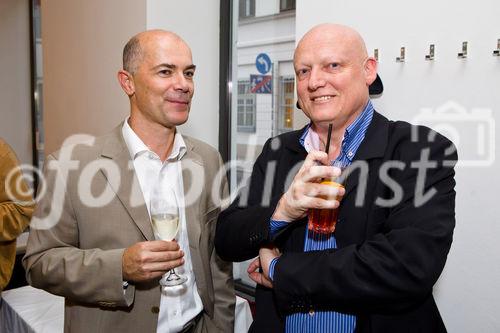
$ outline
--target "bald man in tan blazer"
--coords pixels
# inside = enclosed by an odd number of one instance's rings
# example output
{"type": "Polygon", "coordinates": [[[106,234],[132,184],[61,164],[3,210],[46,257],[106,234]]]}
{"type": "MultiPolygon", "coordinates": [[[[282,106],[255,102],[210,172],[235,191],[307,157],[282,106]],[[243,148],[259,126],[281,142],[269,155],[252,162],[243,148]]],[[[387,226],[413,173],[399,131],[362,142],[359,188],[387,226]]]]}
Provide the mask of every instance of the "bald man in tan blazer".
{"type": "MultiPolygon", "coordinates": [[[[202,311],[182,328],[180,332],[232,332],[234,328],[234,310],[235,300],[231,264],[220,260],[214,250],[215,224],[227,186],[221,159],[217,151],[203,142],[182,135],[184,152],[177,156],[182,172],[182,183],[186,205],[184,211],[189,244],[183,251],[176,242],[155,240],[145,199],[128,143],[124,138],[123,123],[109,134],[80,144],[67,145],[47,159],[45,169],[46,192],[36,208],[24,261],[28,279],[31,285],[65,297],[65,332],[154,332],[159,329],[158,321],[163,300],[159,280],[169,269],[186,265],[185,259],[189,258],[202,306],[202,311]]],[[[142,33],[132,38],[124,49],[124,69],[119,71],[118,78],[122,88],[130,98],[131,112],[127,123],[148,150],[166,164],[179,140],[176,126],[187,121],[193,90],[194,67],[189,47],[180,37],[170,32],[156,30],[142,33]]]]}

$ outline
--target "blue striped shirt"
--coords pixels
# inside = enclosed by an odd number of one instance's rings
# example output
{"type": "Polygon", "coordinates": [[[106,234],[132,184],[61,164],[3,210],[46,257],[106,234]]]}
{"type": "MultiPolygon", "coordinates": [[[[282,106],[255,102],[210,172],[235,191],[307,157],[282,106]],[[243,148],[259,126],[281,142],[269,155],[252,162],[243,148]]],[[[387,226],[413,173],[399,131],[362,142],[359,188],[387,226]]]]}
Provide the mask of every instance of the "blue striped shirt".
{"type": "MultiPolygon", "coordinates": [[[[308,313],[294,313],[286,317],[285,328],[286,333],[324,332],[341,333],[350,333],[354,332],[356,325],[356,317],[353,315],[345,314],[333,311],[311,311],[308,313]]],[[[371,101],[369,100],[363,112],[356,118],[354,122],[347,127],[342,141],[340,155],[330,164],[344,168],[350,165],[359,147],[365,136],[368,127],[372,120],[374,111],[371,101]]],[[[334,234],[320,234],[310,231],[306,228],[304,248],[304,252],[337,248],[336,240],[334,234]]],[[[270,232],[273,235],[288,224],[282,221],[270,220],[270,232]]],[[[309,147],[306,143],[310,130],[310,124],[305,129],[300,139],[300,144],[305,148],[308,153],[313,147],[309,147]]],[[[274,274],[274,269],[279,258],[276,258],[271,261],[269,269],[269,275],[272,281],[274,274]]],[[[316,150],[320,147],[314,147],[316,150]]]]}

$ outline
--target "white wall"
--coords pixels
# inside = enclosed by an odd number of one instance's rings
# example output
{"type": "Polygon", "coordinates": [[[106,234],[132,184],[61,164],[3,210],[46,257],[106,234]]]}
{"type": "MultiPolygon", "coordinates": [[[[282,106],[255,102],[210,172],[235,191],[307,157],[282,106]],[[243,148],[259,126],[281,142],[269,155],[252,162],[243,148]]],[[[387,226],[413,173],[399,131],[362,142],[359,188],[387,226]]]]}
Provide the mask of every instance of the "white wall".
{"type": "Polygon", "coordinates": [[[121,56],[123,47],[130,37],[143,30],[157,28],[168,29],[176,32],[184,38],[192,48],[194,61],[197,66],[197,72],[195,80],[196,89],[190,119],[181,129],[183,133],[197,137],[217,148],[218,144],[219,94],[219,1],[212,0],[204,2],[202,7],[197,0],[178,2],[172,7],[172,2],[153,0],[110,0],[106,1],[92,0],[67,1],[63,0],[42,0],[42,36],[44,67],[44,108],[46,144],[46,152],[51,152],[57,149],[68,136],[77,133],[100,135],[109,131],[129,113],[129,104],[116,79],[116,72],[121,66],[121,56]]]}
{"type": "Polygon", "coordinates": [[[162,29],[171,30],[181,36],[192,47],[193,61],[196,66],[195,83],[195,92],[188,123],[180,127],[181,132],[204,141],[218,149],[219,117],[219,28],[220,6],[219,0],[209,0],[201,2],[193,0],[187,1],[182,1],[147,0],[147,29],[162,29]]]}
{"type": "Polygon", "coordinates": [[[79,133],[85,133],[93,135],[101,135],[110,131],[129,114],[129,105],[128,98],[121,89],[115,75],[122,66],[122,50],[129,38],[146,28],[145,2],[134,0],[75,0],[71,1],[61,0],[42,0],[41,7],[44,88],[43,97],[44,108],[45,152],[49,153],[59,148],[67,137],[79,133]]]}
{"type": "Polygon", "coordinates": [[[30,50],[29,19],[29,1],[7,0],[0,0],[0,43],[1,47],[0,56],[0,135],[13,149],[22,163],[32,163],[32,135],[31,112],[31,97],[30,50]]]}
{"type": "MultiPolygon", "coordinates": [[[[335,22],[349,25],[357,29],[365,38],[370,54],[374,48],[380,48],[380,63],[379,70],[386,89],[383,96],[375,101],[376,108],[383,114],[393,119],[411,120],[420,113],[422,108],[438,108],[451,100],[459,104],[448,104],[448,111],[456,112],[456,105],[464,106],[466,113],[475,108],[490,108],[493,113],[490,121],[480,120],[488,132],[490,122],[499,122],[500,88],[500,58],[491,56],[500,35],[500,3],[495,0],[476,2],[434,1],[428,0],[405,2],[403,6],[387,1],[383,1],[369,7],[365,3],[345,0],[322,0],[314,1],[298,0],[296,15],[297,41],[310,27],[323,22],[335,22]],[[461,49],[462,41],[469,41],[469,58],[464,60],[457,59],[457,54],[461,49]],[[436,44],[436,60],[432,62],[423,60],[431,42],[436,44]],[[407,62],[403,64],[394,62],[401,46],[407,46],[407,62]]],[[[500,306],[500,246],[498,240],[500,233],[499,212],[496,193],[500,178],[497,172],[500,166],[498,161],[487,167],[458,167],[457,174],[456,226],[452,248],[444,271],[435,289],[438,306],[449,332],[500,332],[500,318],[497,313],[500,306]]],[[[459,158],[469,158],[478,153],[476,145],[477,139],[478,121],[468,120],[453,122],[451,116],[444,121],[457,129],[460,135],[459,158]]],[[[492,141],[497,157],[500,139],[497,135],[492,141]]],[[[478,156],[485,160],[488,153],[487,149],[484,156],[478,156]]],[[[439,123],[427,121],[435,127],[439,123]]]]}

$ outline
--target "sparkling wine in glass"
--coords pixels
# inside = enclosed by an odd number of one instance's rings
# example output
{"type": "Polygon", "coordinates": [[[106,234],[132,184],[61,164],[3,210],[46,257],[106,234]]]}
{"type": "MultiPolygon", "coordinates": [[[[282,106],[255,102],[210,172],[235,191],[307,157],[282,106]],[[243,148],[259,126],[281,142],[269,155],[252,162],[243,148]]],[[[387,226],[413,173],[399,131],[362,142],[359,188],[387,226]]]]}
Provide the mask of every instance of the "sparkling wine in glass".
{"type": "MultiPolygon", "coordinates": [[[[162,189],[153,191],[150,203],[150,211],[153,230],[157,238],[162,240],[169,241],[174,240],[178,232],[180,223],[179,218],[179,207],[177,198],[172,188],[163,188],[162,189]]],[[[164,287],[179,285],[186,282],[187,278],[179,275],[175,272],[175,269],[172,269],[160,279],[160,284],[164,287]]]]}

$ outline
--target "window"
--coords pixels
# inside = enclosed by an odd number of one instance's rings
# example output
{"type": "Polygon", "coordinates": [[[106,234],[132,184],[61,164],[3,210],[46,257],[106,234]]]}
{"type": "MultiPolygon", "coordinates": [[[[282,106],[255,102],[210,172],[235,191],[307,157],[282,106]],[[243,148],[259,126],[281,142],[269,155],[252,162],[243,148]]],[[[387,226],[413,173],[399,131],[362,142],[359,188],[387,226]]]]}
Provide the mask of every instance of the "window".
{"type": "Polygon", "coordinates": [[[279,82],[279,94],[278,117],[278,130],[279,134],[293,130],[293,124],[294,102],[294,76],[289,76],[285,77],[281,76],[279,82]]]}
{"type": "Polygon", "coordinates": [[[250,93],[250,81],[246,80],[238,81],[237,110],[237,128],[239,132],[255,132],[256,126],[256,106],[255,99],[256,101],[255,93],[250,93]]]}
{"type": "Polygon", "coordinates": [[[294,10],[296,7],[296,1],[294,0],[280,0],[280,12],[290,10],[294,10]]]}
{"type": "Polygon", "coordinates": [[[255,15],[255,0],[239,0],[239,17],[241,18],[254,17],[255,15]]]}
{"type": "MultiPolygon", "coordinates": [[[[254,163],[266,141],[271,137],[283,132],[299,127],[300,119],[293,119],[294,84],[293,53],[295,46],[295,1],[241,0],[237,1],[221,0],[220,83],[220,118],[219,149],[224,160],[233,162],[229,168],[229,182],[231,194],[235,195],[246,184],[254,163]],[[268,75],[272,77],[272,93],[251,93],[250,79],[252,75],[268,75]],[[262,53],[267,54],[273,66],[265,73],[257,68],[257,58],[262,53]],[[280,86],[281,77],[289,79],[283,81],[287,82],[280,86]],[[281,10],[293,9],[288,11],[284,15],[280,15],[281,10]]],[[[234,264],[234,276],[237,293],[241,296],[252,295],[255,285],[246,272],[250,261],[234,264]]]]}

